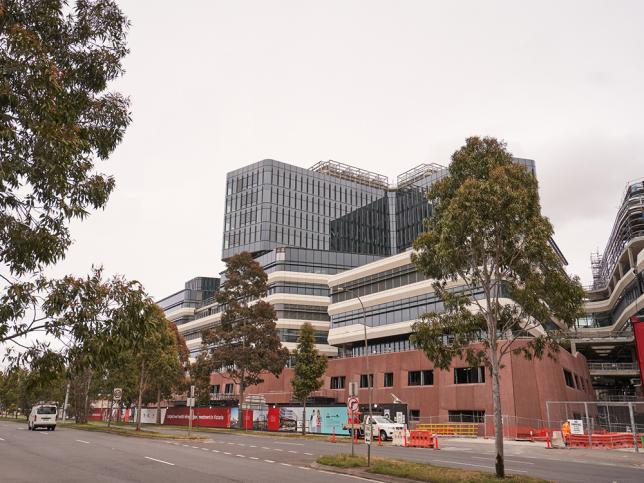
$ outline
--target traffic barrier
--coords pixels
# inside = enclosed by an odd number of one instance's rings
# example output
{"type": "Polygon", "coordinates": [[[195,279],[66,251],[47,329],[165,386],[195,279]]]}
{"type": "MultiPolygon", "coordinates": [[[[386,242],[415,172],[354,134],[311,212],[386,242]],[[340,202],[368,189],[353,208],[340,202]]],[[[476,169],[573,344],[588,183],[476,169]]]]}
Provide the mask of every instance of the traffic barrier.
{"type": "Polygon", "coordinates": [[[429,448],[433,447],[433,436],[431,432],[424,430],[410,430],[409,446],[414,447],[429,448]]]}
{"type": "MultiPolygon", "coordinates": [[[[567,439],[568,446],[571,448],[580,448],[609,449],[630,448],[634,447],[633,433],[603,433],[593,433],[590,435],[570,435],[567,439]]],[[[641,438],[637,438],[639,447],[642,447],[641,438]]]]}
{"type": "Polygon", "coordinates": [[[401,446],[403,447],[408,446],[409,430],[405,429],[402,429],[393,431],[392,444],[394,446],[401,446]]]}

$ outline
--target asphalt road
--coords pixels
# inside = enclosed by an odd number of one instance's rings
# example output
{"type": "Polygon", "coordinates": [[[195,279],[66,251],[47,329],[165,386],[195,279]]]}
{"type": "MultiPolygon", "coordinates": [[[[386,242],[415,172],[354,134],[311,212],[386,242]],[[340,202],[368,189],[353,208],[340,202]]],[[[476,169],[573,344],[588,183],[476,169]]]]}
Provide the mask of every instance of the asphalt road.
{"type": "MultiPolygon", "coordinates": [[[[120,482],[211,481],[347,482],[355,477],[324,472],[309,467],[319,455],[350,452],[350,444],[262,435],[203,432],[209,440],[198,442],[151,440],[60,428],[53,432],[42,431],[32,432],[26,430],[26,425],[0,421],[0,482],[101,481],[120,482]]],[[[570,482],[644,482],[644,455],[636,455],[631,452],[594,450],[547,450],[539,443],[507,443],[505,453],[508,473],[539,476],[553,481],[570,482]]],[[[494,457],[493,447],[489,441],[443,440],[441,450],[374,446],[372,455],[492,472],[494,457]]],[[[365,445],[356,447],[356,454],[365,454],[365,445]]]]}

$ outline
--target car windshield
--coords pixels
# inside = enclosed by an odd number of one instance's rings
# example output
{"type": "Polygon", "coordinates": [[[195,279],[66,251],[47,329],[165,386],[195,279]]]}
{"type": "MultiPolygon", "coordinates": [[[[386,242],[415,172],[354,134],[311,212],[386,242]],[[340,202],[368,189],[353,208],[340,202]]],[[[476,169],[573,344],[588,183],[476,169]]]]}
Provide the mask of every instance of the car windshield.
{"type": "Polygon", "coordinates": [[[392,424],[392,421],[389,419],[383,416],[374,416],[374,422],[376,422],[378,424],[392,424]]]}
{"type": "Polygon", "coordinates": [[[37,410],[37,414],[45,415],[49,415],[56,414],[57,410],[58,409],[54,406],[42,406],[44,407],[39,407],[37,410]]]}

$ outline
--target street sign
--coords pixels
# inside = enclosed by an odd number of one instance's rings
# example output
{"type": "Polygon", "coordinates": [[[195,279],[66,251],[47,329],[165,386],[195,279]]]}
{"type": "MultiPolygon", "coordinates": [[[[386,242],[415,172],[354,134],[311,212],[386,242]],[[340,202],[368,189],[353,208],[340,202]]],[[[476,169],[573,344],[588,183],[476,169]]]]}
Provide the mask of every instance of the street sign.
{"type": "Polygon", "coordinates": [[[186,403],[188,407],[194,407],[195,403],[195,398],[190,397],[188,398],[186,403]]]}
{"type": "Polygon", "coordinates": [[[118,401],[122,399],[122,388],[114,388],[113,393],[113,399],[114,401],[118,401]]]}
{"type": "Polygon", "coordinates": [[[350,397],[347,402],[347,406],[351,412],[357,412],[359,409],[359,399],[356,397],[350,397]]]}
{"type": "Polygon", "coordinates": [[[569,419],[568,421],[570,425],[570,433],[574,435],[584,435],[583,422],[583,420],[577,420],[569,419]]]}
{"type": "Polygon", "coordinates": [[[194,398],[195,394],[195,385],[191,385],[190,388],[190,397],[193,398],[194,398]]]}

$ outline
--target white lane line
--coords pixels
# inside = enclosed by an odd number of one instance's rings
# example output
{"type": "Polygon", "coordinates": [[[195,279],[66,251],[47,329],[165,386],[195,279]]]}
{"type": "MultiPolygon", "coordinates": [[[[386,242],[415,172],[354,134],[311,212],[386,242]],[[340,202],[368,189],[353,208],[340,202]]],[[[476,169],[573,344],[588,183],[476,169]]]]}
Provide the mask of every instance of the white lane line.
{"type": "Polygon", "coordinates": [[[258,457],[250,456],[249,458],[253,460],[259,460],[259,459],[258,457]]]}
{"type": "Polygon", "coordinates": [[[181,445],[184,447],[189,447],[189,445],[185,444],[181,445]]]}
{"type": "Polygon", "coordinates": [[[209,451],[209,448],[202,448],[204,447],[200,448],[205,451],[209,451]]]}
{"type": "Polygon", "coordinates": [[[226,444],[230,445],[234,445],[237,443],[229,442],[226,444]]]}
{"type": "Polygon", "coordinates": [[[0,437],[0,441],[4,441],[6,440],[0,437]]]}
{"type": "Polygon", "coordinates": [[[194,449],[200,449],[196,446],[190,446],[194,449]]]}
{"type": "Polygon", "coordinates": [[[247,446],[243,443],[237,443],[238,446],[247,446]]]}
{"type": "Polygon", "coordinates": [[[282,452],[283,450],[278,448],[274,448],[275,452],[276,451],[282,452]]]}
{"type": "Polygon", "coordinates": [[[303,454],[311,456],[313,456],[313,454],[312,453],[304,452],[303,454]]]}
{"type": "Polygon", "coordinates": [[[238,454],[235,455],[236,457],[245,458],[245,455],[238,454]]]}
{"type": "Polygon", "coordinates": [[[293,465],[286,463],[280,463],[280,465],[290,467],[293,465]]]}
{"type": "Polygon", "coordinates": [[[86,444],[91,444],[87,441],[83,440],[78,440],[78,439],[75,441],[86,444]]]}
{"type": "Polygon", "coordinates": [[[230,455],[233,453],[227,452],[223,452],[223,454],[230,455]]]}
{"type": "Polygon", "coordinates": [[[172,466],[174,466],[174,463],[172,463],[158,459],[146,456],[145,455],[145,459],[147,459],[161,463],[172,466]]]}
{"type": "Polygon", "coordinates": [[[260,447],[263,449],[268,450],[271,448],[267,447],[260,447]]]}
{"type": "Polygon", "coordinates": [[[275,461],[267,459],[265,459],[262,461],[269,463],[275,463],[275,461]]]}
{"type": "Polygon", "coordinates": [[[250,448],[257,448],[257,446],[255,445],[249,445],[250,448]]]}
{"type": "MultiPolygon", "coordinates": [[[[504,462],[508,462],[515,463],[533,465],[536,463],[531,462],[527,462],[516,460],[515,460],[504,458],[504,462]]],[[[473,456],[470,458],[475,459],[484,460],[488,461],[491,459],[489,457],[485,457],[473,456]]]]}
{"type": "Polygon", "coordinates": [[[294,453],[297,454],[297,451],[291,450],[287,451],[290,453],[294,453]]]}
{"type": "Polygon", "coordinates": [[[214,449],[212,450],[211,451],[215,453],[219,453],[221,451],[214,449]]]}
{"type": "Polygon", "coordinates": [[[306,470],[310,470],[310,468],[309,467],[299,466],[298,467],[299,469],[306,470]]]}

